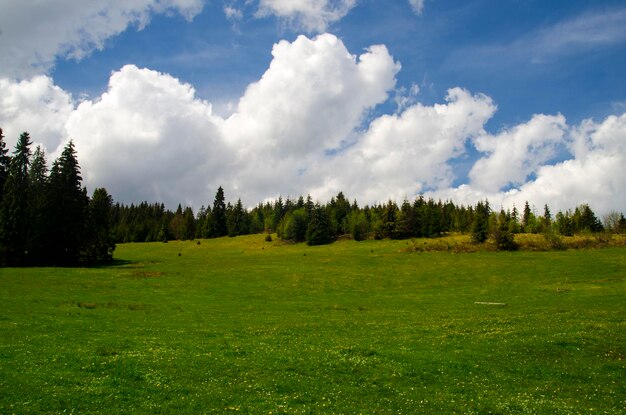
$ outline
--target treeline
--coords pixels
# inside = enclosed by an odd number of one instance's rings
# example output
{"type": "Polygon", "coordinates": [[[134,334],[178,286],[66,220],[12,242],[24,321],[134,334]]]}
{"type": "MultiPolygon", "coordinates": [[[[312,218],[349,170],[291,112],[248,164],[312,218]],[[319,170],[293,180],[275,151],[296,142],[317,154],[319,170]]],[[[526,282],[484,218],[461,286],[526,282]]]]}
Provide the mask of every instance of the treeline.
{"type": "Polygon", "coordinates": [[[509,250],[516,249],[514,235],[518,233],[543,233],[551,237],[606,231],[621,233],[626,232],[626,221],[623,214],[615,211],[605,216],[604,225],[587,204],[553,215],[546,204],[541,215],[526,204],[520,213],[515,206],[512,210],[493,210],[487,201],[478,202],[475,206],[457,205],[450,201],[437,201],[419,196],[414,201],[405,200],[399,205],[394,201],[361,207],[354,201],[350,202],[341,191],[326,204],[315,203],[310,196],[293,199],[280,197],[272,202],[260,203],[252,209],[245,209],[240,199],[234,204],[226,203],[223,187],[218,188],[212,205],[201,207],[195,214],[192,208],[179,205],[176,211],[170,211],[161,203],[115,204],[105,188],[96,189],[90,199],[81,183],[80,169],[73,142],[68,143],[48,172],[44,150],[38,147],[32,153],[30,136],[26,133],[21,134],[13,154],[9,155],[0,128],[0,265],[70,265],[85,261],[111,261],[115,243],[184,240],[267,233],[268,240],[274,232],[281,239],[317,245],[330,243],[341,237],[349,237],[358,240],[368,239],[437,237],[451,232],[471,234],[473,242],[482,243],[491,238],[499,249],[509,250]]]}
{"type": "Polygon", "coordinates": [[[310,196],[293,199],[279,197],[276,201],[261,203],[249,210],[245,209],[240,199],[234,204],[226,203],[223,188],[219,187],[212,206],[201,207],[195,215],[192,208],[179,206],[175,212],[166,210],[164,204],[115,205],[112,210],[112,227],[116,242],[131,242],[183,240],[262,233],[275,233],[282,239],[314,245],[330,243],[341,237],[349,237],[356,240],[389,238],[396,239],[435,237],[454,232],[471,234],[474,241],[480,243],[492,238],[499,249],[516,249],[513,234],[522,233],[539,233],[568,236],[578,233],[594,233],[606,230],[617,233],[626,232],[626,221],[623,214],[614,212],[605,217],[605,226],[586,203],[571,211],[559,212],[553,216],[548,206],[544,206],[542,216],[535,212],[527,202],[521,212],[516,209],[493,211],[487,200],[472,206],[457,205],[450,201],[437,201],[420,196],[411,202],[406,200],[400,205],[393,201],[382,204],[360,207],[356,201],[350,202],[341,191],[326,204],[314,203],[310,196]]]}
{"type": "Polygon", "coordinates": [[[82,261],[92,261],[111,260],[115,246],[111,231],[111,217],[112,199],[105,189],[96,189],[90,199],[81,184],[82,180],[74,146],[70,141],[48,171],[45,153],[39,146],[32,153],[29,133],[22,133],[11,156],[0,128],[0,266],[58,265],[74,265],[82,261]]]}

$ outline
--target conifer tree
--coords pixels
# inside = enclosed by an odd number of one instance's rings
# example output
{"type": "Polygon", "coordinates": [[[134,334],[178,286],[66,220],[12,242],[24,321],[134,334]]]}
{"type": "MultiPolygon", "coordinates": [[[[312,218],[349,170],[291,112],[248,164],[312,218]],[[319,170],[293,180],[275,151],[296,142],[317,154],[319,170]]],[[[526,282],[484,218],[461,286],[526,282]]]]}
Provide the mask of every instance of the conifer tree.
{"type": "Polygon", "coordinates": [[[483,202],[478,202],[475,209],[475,214],[474,223],[472,229],[472,241],[476,243],[481,243],[485,242],[488,238],[489,232],[489,219],[491,211],[489,205],[487,201],[483,202]]]}
{"type": "Polygon", "coordinates": [[[24,263],[28,255],[29,227],[30,212],[29,207],[30,190],[28,172],[31,154],[30,149],[31,141],[28,133],[24,132],[19,139],[9,165],[9,169],[4,188],[2,203],[0,207],[0,245],[2,262],[12,265],[20,265],[24,263]]]}
{"type": "Polygon", "coordinates": [[[193,240],[195,236],[195,231],[196,225],[194,216],[192,208],[188,206],[185,209],[182,216],[182,240],[193,240]]]}
{"type": "Polygon", "coordinates": [[[10,156],[7,154],[9,150],[6,147],[6,143],[5,143],[2,129],[0,127],[0,205],[1,207],[4,191],[4,186],[9,172],[10,156]]]}
{"type": "Polygon", "coordinates": [[[50,227],[49,208],[47,194],[48,178],[47,176],[48,172],[46,159],[44,150],[38,145],[33,155],[29,171],[30,193],[29,205],[30,205],[30,232],[28,244],[28,252],[34,263],[45,263],[47,254],[46,242],[49,238],[50,227]]]}
{"type": "Polygon", "coordinates": [[[332,240],[330,225],[330,219],[326,209],[317,204],[316,204],[312,212],[307,229],[306,236],[307,244],[311,246],[316,245],[321,245],[330,243],[332,240]]]}
{"type": "Polygon", "coordinates": [[[94,192],[89,204],[88,240],[86,244],[86,258],[92,261],[111,261],[113,257],[113,253],[115,246],[111,230],[111,218],[113,201],[112,198],[104,188],[97,188],[94,192]]]}
{"type": "Polygon", "coordinates": [[[238,199],[237,203],[230,210],[227,219],[228,231],[228,235],[231,237],[248,234],[248,220],[247,213],[243,207],[241,200],[242,199],[238,199]]]}
{"type": "Polygon", "coordinates": [[[49,198],[53,231],[50,235],[51,239],[47,241],[49,248],[53,255],[52,259],[55,263],[67,265],[75,263],[80,259],[80,254],[83,247],[88,207],[88,200],[86,189],[82,188],[82,179],[74,145],[71,140],[65,147],[61,155],[53,164],[50,175],[49,183],[49,198]]]}
{"type": "Polygon", "coordinates": [[[220,237],[228,235],[228,230],[226,214],[226,208],[224,192],[221,186],[217,190],[213,205],[213,208],[211,212],[211,237],[220,237]]]}

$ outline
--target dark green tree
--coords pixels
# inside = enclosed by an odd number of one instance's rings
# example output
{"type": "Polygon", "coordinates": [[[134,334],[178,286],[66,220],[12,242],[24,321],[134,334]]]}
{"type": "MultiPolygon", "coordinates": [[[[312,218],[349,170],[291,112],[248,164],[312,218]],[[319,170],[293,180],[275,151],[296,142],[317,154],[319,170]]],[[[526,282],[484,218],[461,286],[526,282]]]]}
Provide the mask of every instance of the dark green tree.
{"type": "Polygon", "coordinates": [[[223,188],[220,186],[217,191],[214,199],[213,208],[211,212],[211,237],[222,237],[228,235],[228,229],[226,213],[226,208],[224,192],[223,188]]]}
{"type": "Polygon", "coordinates": [[[30,216],[29,220],[30,228],[28,246],[29,262],[34,263],[45,263],[47,254],[47,242],[50,238],[50,229],[49,206],[47,195],[48,179],[48,172],[46,159],[44,150],[38,145],[32,157],[29,173],[30,197],[29,196],[30,216]]]}
{"type": "Polygon", "coordinates": [[[354,240],[359,241],[363,240],[367,237],[370,227],[367,216],[363,210],[353,209],[350,213],[348,217],[349,230],[354,240]]]}
{"type": "Polygon", "coordinates": [[[575,227],[577,232],[599,232],[603,231],[603,227],[601,222],[596,216],[588,204],[582,204],[575,210],[574,217],[574,221],[575,227]]]}
{"type": "Polygon", "coordinates": [[[398,213],[397,212],[396,224],[394,233],[394,237],[400,239],[408,238],[416,236],[417,222],[417,216],[415,211],[413,207],[409,201],[405,199],[402,204],[398,213]]]}
{"type": "Polygon", "coordinates": [[[286,214],[283,220],[282,239],[291,240],[295,242],[302,242],[306,240],[306,235],[308,224],[308,217],[304,206],[286,214]]]}
{"type": "Polygon", "coordinates": [[[182,217],[181,240],[193,240],[195,236],[196,230],[196,224],[194,215],[193,211],[191,207],[187,206],[184,210],[182,217]]]}
{"type": "Polygon", "coordinates": [[[2,201],[4,192],[4,186],[9,173],[10,157],[8,154],[8,150],[5,143],[2,129],[0,127],[0,206],[2,205],[2,201]]]}
{"type": "Polygon", "coordinates": [[[498,250],[510,251],[514,251],[518,249],[519,245],[514,241],[514,235],[510,229],[510,221],[512,220],[510,216],[507,216],[503,209],[500,213],[501,214],[497,215],[496,221],[492,230],[492,235],[495,242],[498,250]]]}
{"type": "Polygon", "coordinates": [[[228,235],[231,237],[248,234],[248,217],[247,213],[242,204],[241,199],[238,199],[237,203],[229,210],[227,217],[228,235]]]}
{"type": "Polygon", "coordinates": [[[104,188],[97,188],[94,192],[89,204],[88,227],[88,233],[86,236],[87,241],[85,245],[85,258],[90,261],[103,261],[107,262],[113,260],[113,252],[115,249],[115,244],[112,232],[111,221],[112,213],[113,199],[104,188]]]}
{"type": "Polygon", "coordinates": [[[307,229],[306,236],[307,244],[311,246],[316,245],[324,245],[332,242],[332,238],[330,226],[330,218],[326,209],[318,204],[316,204],[312,212],[307,229]]]}
{"type": "Polygon", "coordinates": [[[475,210],[474,223],[472,229],[472,241],[475,243],[481,243],[485,242],[488,238],[489,234],[489,219],[491,211],[489,205],[488,201],[482,202],[482,201],[477,203],[475,210]]]}
{"type": "Polygon", "coordinates": [[[10,162],[9,169],[4,188],[4,193],[0,213],[0,246],[2,262],[11,265],[20,265],[24,264],[28,255],[28,244],[30,236],[30,205],[30,190],[28,172],[31,154],[30,149],[31,142],[29,134],[24,132],[19,139],[10,162]]]}
{"type": "Polygon", "coordinates": [[[81,249],[85,242],[88,208],[89,203],[86,191],[82,186],[82,179],[74,145],[72,141],[68,142],[61,155],[53,164],[50,175],[48,190],[51,218],[51,239],[47,242],[48,248],[52,255],[52,261],[57,264],[68,265],[77,263],[80,258],[81,249]]]}

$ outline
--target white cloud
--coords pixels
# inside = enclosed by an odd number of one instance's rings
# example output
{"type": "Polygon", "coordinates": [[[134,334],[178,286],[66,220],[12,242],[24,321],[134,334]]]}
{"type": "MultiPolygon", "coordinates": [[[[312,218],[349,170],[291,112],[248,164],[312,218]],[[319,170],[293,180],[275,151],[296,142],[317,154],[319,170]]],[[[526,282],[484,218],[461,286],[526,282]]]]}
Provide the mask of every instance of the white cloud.
{"type": "Polygon", "coordinates": [[[202,0],[122,0],[88,1],[60,0],[22,1],[0,0],[0,27],[2,31],[0,38],[0,56],[4,57],[0,64],[0,76],[22,79],[38,74],[44,73],[54,65],[55,59],[62,58],[80,59],[97,49],[102,49],[107,39],[122,32],[130,25],[134,25],[141,29],[148,23],[152,14],[178,12],[189,20],[202,10],[202,0]]]}
{"type": "Polygon", "coordinates": [[[525,199],[540,207],[546,202],[555,211],[574,207],[580,203],[590,203],[599,214],[626,207],[626,115],[608,117],[600,123],[589,120],[571,128],[562,116],[535,115],[530,121],[490,135],[484,128],[497,109],[489,97],[459,88],[450,89],[444,103],[429,105],[413,102],[396,114],[382,115],[363,125],[374,106],[387,101],[396,84],[395,77],[400,68],[384,46],[372,46],[358,57],[350,54],[342,42],[330,34],[310,39],[302,36],[291,42],[282,41],[273,48],[273,59],[265,74],[248,88],[227,120],[213,113],[211,104],[196,97],[193,87],[165,74],[128,65],[112,74],[106,94],[75,106],[70,95],[53,84],[51,79],[42,75],[23,82],[0,80],[0,125],[14,141],[21,130],[27,130],[51,152],[71,137],[75,142],[86,185],[90,190],[104,185],[120,202],[161,201],[174,208],[179,202],[198,206],[211,203],[216,187],[223,184],[229,198],[241,197],[248,205],[280,194],[293,197],[308,193],[323,201],[340,191],[364,204],[414,196],[417,192],[470,204],[488,197],[493,207],[523,206],[525,199]],[[455,180],[454,161],[467,156],[466,148],[473,143],[484,154],[471,169],[470,184],[452,187],[455,180]],[[567,161],[549,164],[555,146],[567,146],[573,156],[567,161]],[[503,186],[513,184],[516,188],[503,192],[503,186]]]}
{"type": "Polygon", "coordinates": [[[274,46],[272,63],[261,79],[249,87],[239,103],[236,113],[226,121],[224,130],[226,138],[240,149],[238,158],[241,162],[240,177],[246,176],[250,188],[276,193],[277,187],[295,192],[302,192],[301,183],[311,178],[304,173],[316,159],[324,158],[325,152],[335,150],[343,146],[360,124],[366,111],[387,99],[387,93],[395,86],[395,75],[399,68],[384,46],[372,46],[358,58],[349,53],[342,42],[333,35],[325,34],[312,39],[300,36],[293,42],[282,41],[274,46]]]}
{"type": "Polygon", "coordinates": [[[67,135],[75,140],[86,184],[90,188],[104,186],[121,201],[162,200],[169,205],[184,202],[200,205],[209,203],[217,186],[223,185],[233,197],[242,196],[249,204],[280,194],[299,194],[314,186],[318,178],[306,172],[328,159],[326,152],[341,146],[360,124],[365,113],[375,105],[386,100],[388,91],[394,88],[398,65],[383,46],[373,46],[358,57],[351,55],[340,40],[327,34],[311,39],[301,36],[292,43],[284,41],[274,45],[272,64],[259,81],[250,85],[232,115],[226,120],[212,113],[211,105],[195,97],[193,88],[167,75],[128,65],[112,75],[107,92],[98,99],[81,103],[66,123],[67,135]]]}
{"type": "Polygon", "coordinates": [[[48,149],[54,150],[59,144],[61,139],[64,135],[64,124],[74,108],[71,95],[55,85],[49,77],[41,75],[19,82],[14,82],[7,79],[0,78],[0,125],[3,129],[7,147],[12,150],[20,134],[25,131],[29,132],[33,142],[41,144],[48,149]]]}
{"type": "Polygon", "coordinates": [[[424,0],[409,0],[409,2],[415,13],[420,14],[423,12],[424,6],[424,0]]]}
{"type": "Polygon", "coordinates": [[[221,120],[212,114],[211,105],[195,98],[195,91],[190,85],[182,83],[168,75],[128,65],[111,75],[108,91],[97,100],[82,102],[68,119],[66,126],[68,134],[75,142],[86,185],[91,189],[104,186],[114,195],[124,201],[163,201],[168,204],[203,202],[193,198],[205,196],[206,186],[217,187],[224,177],[231,155],[219,131],[221,120]]]}
{"type": "Polygon", "coordinates": [[[309,32],[322,32],[326,30],[329,25],[343,18],[356,4],[356,0],[260,0],[257,15],[261,17],[270,15],[274,15],[285,20],[291,25],[296,27],[300,27],[309,32]]]}
{"type": "Polygon", "coordinates": [[[536,172],[539,167],[554,157],[558,145],[563,142],[566,126],[565,118],[561,115],[556,116],[536,115],[527,123],[518,125],[497,135],[482,135],[473,139],[477,150],[489,155],[480,159],[475,163],[469,174],[472,186],[488,191],[495,192],[509,184],[520,185],[526,182],[528,176],[536,172]]]}
{"type": "Polygon", "coordinates": [[[474,95],[460,88],[449,89],[446,99],[447,103],[430,106],[415,104],[398,115],[384,115],[374,120],[358,143],[337,158],[332,183],[338,188],[330,189],[326,194],[341,190],[358,195],[365,202],[383,201],[389,197],[399,200],[405,197],[411,198],[427,188],[449,186],[454,178],[449,161],[463,154],[466,140],[484,133],[483,126],[497,109],[490,98],[481,94],[474,95]]]}
{"type": "MultiPolygon", "coordinates": [[[[538,168],[535,179],[527,182],[515,189],[504,192],[495,192],[481,189],[471,185],[463,185],[456,188],[441,189],[431,194],[435,197],[452,199],[467,204],[472,204],[481,199],[489,199],[493,207],[497,208],[501,205],[510,208],[515,204],[519,209],[527,200],[539,208],[547,203],[553,211],[572,209],[582,203],[587,203],[600,215],[612,210],[623,211],[626,204],[626,176],[623,169],[626,164],[626,113],[619,116],[610,116],[598,124],[590,120],[583,121],[580,126],[570,129],[574,138],[574,158],[552,165],[545,165],[538,168]]],[[[507,174],[505,167],[499,174],[507,174]]]]}

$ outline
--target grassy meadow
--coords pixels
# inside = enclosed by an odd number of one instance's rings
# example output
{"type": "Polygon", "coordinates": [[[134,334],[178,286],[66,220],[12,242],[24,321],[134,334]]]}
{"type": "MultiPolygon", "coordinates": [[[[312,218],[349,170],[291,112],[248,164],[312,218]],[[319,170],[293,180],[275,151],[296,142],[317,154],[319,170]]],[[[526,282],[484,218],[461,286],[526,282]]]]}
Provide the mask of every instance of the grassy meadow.
{"type": "Polygon", "coordinates": [[[626,248],[586,249],[548,252],[433,252],[414,249],[422,241],[341,241],[321,248],[265,241],[263,235],[212,240],[118,245],[113,266],[89,268],[50,268],[0,269],[0,413],[90,413],[409,414],[427,413],[488,414],[622,414],[626,412],[626,248]]]}

